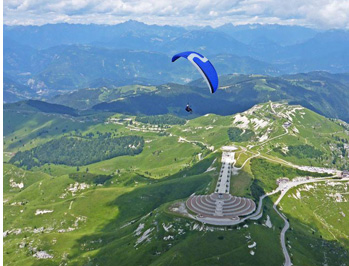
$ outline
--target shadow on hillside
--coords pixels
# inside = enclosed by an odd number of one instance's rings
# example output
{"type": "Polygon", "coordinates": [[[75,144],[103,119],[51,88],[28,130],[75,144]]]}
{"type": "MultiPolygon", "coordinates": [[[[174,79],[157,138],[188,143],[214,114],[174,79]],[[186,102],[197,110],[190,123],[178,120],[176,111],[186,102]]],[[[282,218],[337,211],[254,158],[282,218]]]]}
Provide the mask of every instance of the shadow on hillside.
{"type": "MultiPolygon", "coordinates": [[[[165,203],[189,197],[193,193],[206,187],[212,178],[211,173],[204,173],[207,168],[211,165],[213,158],[207,158],[191,167],[171,176],[150,184],[146,186],[138,188],[117,198],[109,204],[113,206],[118,206],[119,210],[118,216],[98,231],[91,235],[82,237],[73,249],[74,252],[70,259],[73,259],[90,249],[96,249],[101,248],[114,242],[118,243],[126,241],[123,245],[134,245],[134,238],[132,241],[132,233],[135,229],[133,224],[146,214],[151,215],[154,210],[165,203]],[[124,226],[129,223],[131,226],[124,226]]],[[[103,252],[97,254],[92,260],[94,265],[98,262],[100,263],[103,256],[103,252]]],[[[106,260],[101,264],[106,266],[106,260]]]]}

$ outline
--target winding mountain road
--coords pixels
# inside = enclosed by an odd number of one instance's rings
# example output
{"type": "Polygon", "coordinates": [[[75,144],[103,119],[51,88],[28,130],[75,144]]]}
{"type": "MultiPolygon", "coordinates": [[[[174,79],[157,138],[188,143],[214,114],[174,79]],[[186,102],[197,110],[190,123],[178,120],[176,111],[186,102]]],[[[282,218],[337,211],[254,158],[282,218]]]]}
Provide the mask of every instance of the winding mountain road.
{"type": "Polygon", "coordinates": [[[282,213],[277,209],[277,205],[282,198],[282,197],[287,193],[282,191],[281,194],[276,202],[274,203],[273,208],[280,217],[284,220],[285,224],[280,234],[280,238],[282,250],[285,258],[284,266],[291,266],[292,264],[291,259],[286,246],[285,235],[286,231],[290,228],[289,223],[285,215],[282,213]]]}

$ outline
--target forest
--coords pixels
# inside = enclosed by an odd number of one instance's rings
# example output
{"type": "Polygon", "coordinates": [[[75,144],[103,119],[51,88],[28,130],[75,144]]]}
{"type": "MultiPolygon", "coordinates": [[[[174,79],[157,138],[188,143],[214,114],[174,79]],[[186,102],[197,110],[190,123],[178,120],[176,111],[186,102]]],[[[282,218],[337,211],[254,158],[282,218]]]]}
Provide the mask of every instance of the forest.
{"type": "Polygon", "coordinates": [[[61,138],[52,140],[44,144],[38,146],[30,150],[21,152],[22,151],[17,152],[15,156],[11,158],[10,162],[20,166],[24,166],[28,169],[48,163],[69,165],[72,166],[78,166],[85,165],[109,159],[115,157],[125,155],[135,155],[141,153],[143,149],[144,143],[143,137],[137,136],[131,136],[113,137],[109,134],[101,134],[96,138],[87,139],[79,136],[73,136],[71,137],[65,136],[61,138]]]}

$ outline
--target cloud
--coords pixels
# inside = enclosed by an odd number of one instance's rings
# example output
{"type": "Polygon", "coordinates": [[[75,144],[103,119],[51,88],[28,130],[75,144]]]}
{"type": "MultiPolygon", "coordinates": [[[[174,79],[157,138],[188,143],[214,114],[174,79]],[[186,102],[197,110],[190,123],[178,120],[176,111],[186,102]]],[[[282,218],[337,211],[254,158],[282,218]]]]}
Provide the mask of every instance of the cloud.
{"type": "Polygon", "coordinates": [[[105,0],[5,0],[4,5],[4,24],[40,24],[64,22],[73,23],[86,23],[113,24],[133,19],[147,23],[181,25],[206,25],[217,26],[227,23],[239,24],[256,23],[273,23],[297,25],[304,25],[317,28],[349,28],[349,0],[343,0],[256,0],[199,0],[195,1],[179,0],[105,0]]]}

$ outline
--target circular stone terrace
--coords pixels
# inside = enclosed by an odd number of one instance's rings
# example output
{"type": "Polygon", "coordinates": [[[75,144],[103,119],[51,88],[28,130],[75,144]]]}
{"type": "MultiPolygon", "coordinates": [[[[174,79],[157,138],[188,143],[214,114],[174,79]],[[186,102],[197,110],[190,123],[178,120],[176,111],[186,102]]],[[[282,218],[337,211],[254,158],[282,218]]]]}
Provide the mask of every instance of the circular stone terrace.
{"type": "Polygon", "coordinates": [[[196,219],[205,223],[219,225],[228,225],[239,221],[241,216],[246,216],[255,211],[256,205],[253,200],[246,198],[234,196],[228,193],[230,190],[230,179],[232,171],[232,164],[235,163],[235,152],[236,148],[233,146],[224,146],[222,149],[222,167],[217,182],[215,192],[209,195],[193,195],[185,202],[188,209],[197,214],[196,219]]]}
{"type": "Polygon", "coordinates": [[[208,195],[196,195],[192,196],[187,200],[186,204],[187,208],[194,212],[198,215],[197,218],[199,218],[207,223],[217,224],[221,223],[232,221],[236,221],[240,220],[239,216],[245,216],[255,211],[256,206],[253,200],[246,198],[233,196],[229,194],[215,193],[208,195]]]}

